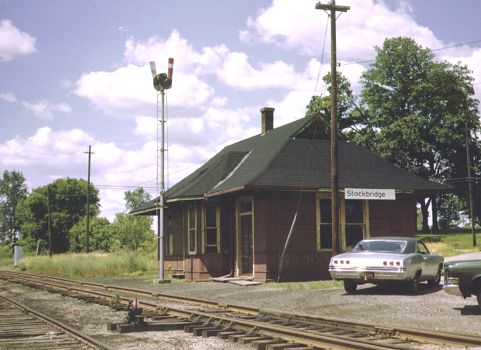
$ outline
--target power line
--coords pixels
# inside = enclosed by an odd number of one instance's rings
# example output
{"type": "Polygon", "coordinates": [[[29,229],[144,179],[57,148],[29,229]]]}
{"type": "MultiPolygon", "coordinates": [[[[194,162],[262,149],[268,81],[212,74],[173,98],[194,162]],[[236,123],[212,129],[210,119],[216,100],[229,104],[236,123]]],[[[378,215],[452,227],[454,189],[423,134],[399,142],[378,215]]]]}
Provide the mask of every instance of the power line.
{"type": "MultiPolygon", "coordinates": [[[[481,43],[481,40],[473,40],[475,41],[464,42],[446,46],[438,48],[432,49],[429,50],[432,51],[439,51],[451,48],[459,47],[465,45],[469,45],[479,43],[481,43]]],[[[356,64],[363,64],[373,62],[376,60],[374,59],[371,59],[367,60],[361,60],[348,62],[341,64],[340,65],[340,66],[344,66],[356,64]]]]}

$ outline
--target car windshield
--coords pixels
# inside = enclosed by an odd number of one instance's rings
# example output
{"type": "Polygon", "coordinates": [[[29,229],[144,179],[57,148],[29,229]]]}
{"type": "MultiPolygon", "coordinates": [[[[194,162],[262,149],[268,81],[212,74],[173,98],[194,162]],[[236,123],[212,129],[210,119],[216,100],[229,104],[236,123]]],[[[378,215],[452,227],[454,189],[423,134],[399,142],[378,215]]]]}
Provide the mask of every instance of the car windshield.
{"type": "Polygon", "coordinates": [[[356,244],[352,251],[353,252],[371,251],[378,252],[387,252],[402,253],[405,249],[407,242],[405,241],[383,240],[365,240],[356,244]]]}

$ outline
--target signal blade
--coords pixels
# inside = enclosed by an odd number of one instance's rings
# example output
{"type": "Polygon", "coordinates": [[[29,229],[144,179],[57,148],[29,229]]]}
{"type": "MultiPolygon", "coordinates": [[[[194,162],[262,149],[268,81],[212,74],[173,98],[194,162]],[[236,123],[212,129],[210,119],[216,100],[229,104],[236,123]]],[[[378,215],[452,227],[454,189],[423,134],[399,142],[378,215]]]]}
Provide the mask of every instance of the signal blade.
{"type": "Polygon", "coordinates": [[[156,74],[156,66],[154,61],[150,61],[150,66],[153,78],[155,78],[156,74]]]}

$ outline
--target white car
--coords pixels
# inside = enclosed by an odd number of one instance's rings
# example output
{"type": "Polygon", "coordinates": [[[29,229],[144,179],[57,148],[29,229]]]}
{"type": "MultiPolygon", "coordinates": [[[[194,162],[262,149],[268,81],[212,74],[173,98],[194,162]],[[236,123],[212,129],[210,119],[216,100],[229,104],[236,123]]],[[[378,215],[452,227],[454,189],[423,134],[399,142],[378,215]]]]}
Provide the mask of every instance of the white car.
{"type": "Polygon", "coordinates": [[[419,282],[426,281],[431,285],[439,285],[444,259],[441,255],[431,253],[423,241],[413,237],[378,237],[363,240],[357,243],[351,252],[340,254],[331,258],[329,267],[329,271],[332,278],[338,280],[343,280],[346,293],[352,293],[356,291],[357,285],[367,283],[380,284],[392,282],[405,282],[413,293],[419,289],[419,282]]]}

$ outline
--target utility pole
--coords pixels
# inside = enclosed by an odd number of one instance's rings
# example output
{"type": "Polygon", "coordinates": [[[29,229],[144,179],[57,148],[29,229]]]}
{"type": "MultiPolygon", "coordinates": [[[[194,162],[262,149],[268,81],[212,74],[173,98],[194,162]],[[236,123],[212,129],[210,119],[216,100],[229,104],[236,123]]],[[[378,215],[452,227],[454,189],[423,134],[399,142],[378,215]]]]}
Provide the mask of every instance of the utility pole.
{"type": "Polygon", "coordinates": [[[86,253],[90,252],[89,251],[89,244],[90,224],[90,210],[89,206],[90,200],[90,183],[91,163],[91,156],[94,152],[91,152],[91,145],[89,145],[89,149],[88,152],[83,152],[87,154],[88,154],[88,179],[87,196],[86,205],[87,203],[87,207],[86,228],[86,253]]]}
{"type": "Polygon", "coordinates": [[[468,129],[468,124],[469,123],[465,122],[465,140],[466,150],[467,166],[468,184],[470,215],[470,219],[472,235],[472,241],[474,248],[477,244],[475,229],[474,217],[473,192],[473,186],[472,182],[473,180],[471,176],[471,161],[470,156],[469,137],[470,133],[468,129]]]}
{"type": "Polygon", "coordinates": [[[51,220],[50,201],[50,188],[51,187],[47,186],[47,220],[48,226],[49,246],[49,257],[52,257],[52,245],[53,241],[52,239],[51,224],[51,220]]]}
{"type": "Polygon", "coordinates": [[[335,0],[332,0],[330,4],[323,4],[319,1],[314,8],[330,11],[331,29],[331,109],[330,132],[331,184],[331,194],[332,240],[333,255],[340,253],[339,215],[339,198],[338,161],[337,138],[338,127],[337,118],[337,68],[336,45],[336,12],[346,12],[351,8],[348,6],[335,5],[335,0]]]}

